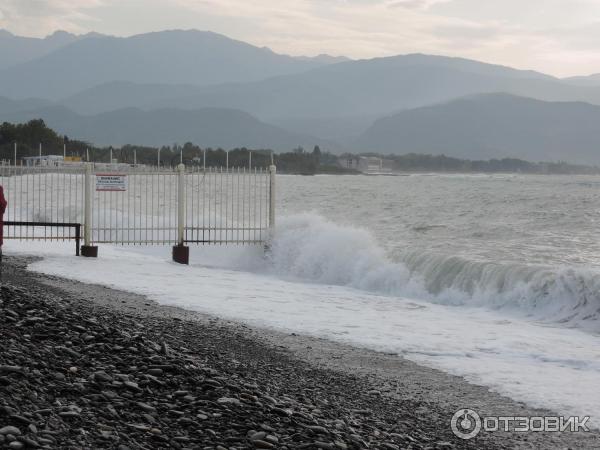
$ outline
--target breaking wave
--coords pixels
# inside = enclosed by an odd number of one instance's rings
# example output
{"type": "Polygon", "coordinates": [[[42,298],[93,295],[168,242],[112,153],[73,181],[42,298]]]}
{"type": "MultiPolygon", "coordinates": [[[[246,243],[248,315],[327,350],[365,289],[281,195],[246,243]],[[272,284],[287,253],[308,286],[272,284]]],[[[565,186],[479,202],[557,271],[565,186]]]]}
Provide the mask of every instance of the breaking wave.
{"type": "Polygon", "coordinates": [[[439,304],[480,307],[509,311],[530,319],[558,323],[571,327],[577,327],[593,332],[600,332],[600,273],[590,269],[570,267],[547,267],[469,260],[460,257],[426,253],[406,252],[396,262],[390,258],[367,230],[337,225],[312,213],[282,218],[271,241],[268,259],[268,271],[282,277],[345,286],[381,294],[423,299],[439,304]]]}

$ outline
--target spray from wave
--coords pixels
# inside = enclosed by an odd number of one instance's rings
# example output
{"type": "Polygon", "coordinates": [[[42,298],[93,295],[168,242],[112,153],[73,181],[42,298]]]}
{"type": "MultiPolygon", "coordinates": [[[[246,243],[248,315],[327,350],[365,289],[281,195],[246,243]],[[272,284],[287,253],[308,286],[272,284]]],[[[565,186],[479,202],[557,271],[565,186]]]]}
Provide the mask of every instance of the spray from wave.
{"type": "Polygon", "coordinates": [[[485,307],[509,311],[532,319],[552,322],[600,333],[600,273],[581,268],[563,267],[552,268],[469,260],[458,257],[423,253],[405,252],[397,262],[391,260],[369,232],[365,230],[337,225],[316,215],[304,214],[281,219],[271,241],[266,270],[279,276],[328,284],[342,285],[375,293],[422,299],[441,304],[485,307]]]}

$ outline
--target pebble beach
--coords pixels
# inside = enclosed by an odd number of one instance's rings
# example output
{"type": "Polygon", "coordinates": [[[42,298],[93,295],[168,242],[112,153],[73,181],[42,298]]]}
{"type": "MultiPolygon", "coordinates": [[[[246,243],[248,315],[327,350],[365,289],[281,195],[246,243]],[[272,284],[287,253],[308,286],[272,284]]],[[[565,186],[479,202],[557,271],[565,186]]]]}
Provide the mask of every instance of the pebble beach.
{"type": "MultiPolygon", "coordinates": [[[[449,420],[462,401],[478,401],[486,390],[450,376],[406,362],[394,355],[384,355],[300,336],[278,334],[159,305],[135,295],[28,272],[26,268],[31,258],[5,257],[0,304],[0,448],[130,449],[183,448],[215,449],[270,448],[360,449],[545,448],[600,448],[599,434],[483,434],[468,442],[453,436],[449,420]]],[[[522,410],[526,407],[490,393],[478,406],[485,409],[495,405],[522,410]]]]}

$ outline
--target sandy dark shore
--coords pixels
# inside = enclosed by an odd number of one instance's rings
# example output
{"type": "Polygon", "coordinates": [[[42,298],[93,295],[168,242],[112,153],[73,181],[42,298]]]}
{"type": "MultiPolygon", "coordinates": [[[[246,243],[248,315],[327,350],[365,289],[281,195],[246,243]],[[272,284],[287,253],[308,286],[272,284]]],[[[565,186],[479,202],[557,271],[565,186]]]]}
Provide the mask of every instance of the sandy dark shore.
{"type": "Polygon", "coordinates": [[[138,295],[28,272],[24,269],[31,258],[5,257],[4,279],[0,294],[0,448],[189,448],[230,449],[235,448],[412,449],[600,448],[599,433],[482,433],[468,442],[455,437],[450,428],[451,416],[460,408],[469,407],[485,415],[552,415],[549,411],[536,410],[449,375],[408,362],[397,356],[364,350],[312,338],[257,329],[176,308],[164,307],[138,295]]]}

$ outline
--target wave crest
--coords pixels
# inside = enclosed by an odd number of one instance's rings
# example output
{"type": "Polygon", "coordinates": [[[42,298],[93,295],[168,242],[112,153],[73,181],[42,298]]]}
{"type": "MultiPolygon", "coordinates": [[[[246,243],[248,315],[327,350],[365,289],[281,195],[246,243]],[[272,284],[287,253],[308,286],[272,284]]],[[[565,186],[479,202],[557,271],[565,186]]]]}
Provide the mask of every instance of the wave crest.
{"type": "Polygon", "coordinates": [[[543,267],[520,264],[475,261],[456,256],[411,252],[403,253],[398,261],[392,261],[370,233],[362,229],[337,225],[317,215],[304,214],[282,218],[270,243],[269,270],[282,277],[346,286],[380,294],[417,298],[448,305],[485,307],[510,311],[535,320],[549,321],[600,333],[600,273],[580,267],[543,267]]]}

